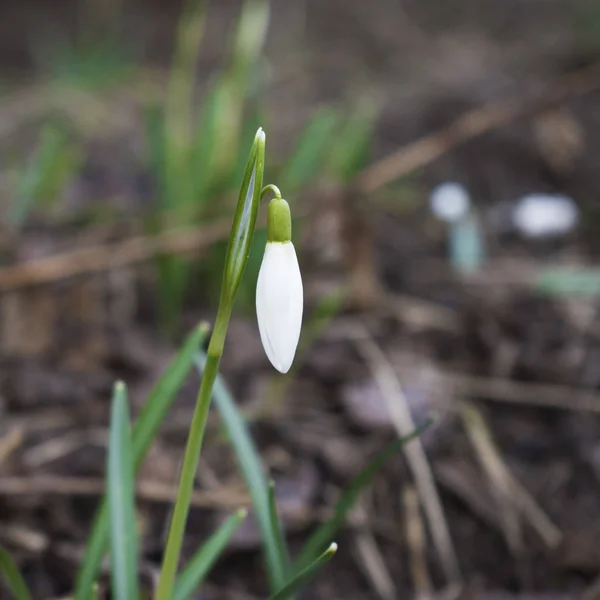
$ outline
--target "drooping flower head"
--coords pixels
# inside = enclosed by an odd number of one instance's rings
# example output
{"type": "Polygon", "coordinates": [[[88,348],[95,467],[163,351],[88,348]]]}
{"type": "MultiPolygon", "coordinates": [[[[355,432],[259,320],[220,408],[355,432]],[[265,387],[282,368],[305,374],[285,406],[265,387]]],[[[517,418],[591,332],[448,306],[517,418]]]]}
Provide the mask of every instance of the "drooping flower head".
{"type": "Polygon", "coordinates": [[[287,373],[293,361],[300,336],[303,308],[303,286],[298,262],[294,246],[291,240],[291,217],[289,205],[283,198],[276,197],[269,203],[267,226],[267,242],[257,282],[256,305],[258,324],[262,343],[268,358],[275,368],[282,373],[287,373]]]}

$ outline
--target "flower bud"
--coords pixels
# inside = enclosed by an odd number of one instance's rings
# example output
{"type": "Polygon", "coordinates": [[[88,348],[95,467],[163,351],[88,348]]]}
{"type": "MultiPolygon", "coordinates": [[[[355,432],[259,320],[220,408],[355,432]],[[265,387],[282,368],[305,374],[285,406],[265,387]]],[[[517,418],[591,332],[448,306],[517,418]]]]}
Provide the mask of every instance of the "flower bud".
{"type": "Polygon", "coordinates": [[[287,373],[293,361],[300,336],[303,308],[303,286],[298,262],[294,246],[291,240],[291,217],[288,203],[280,198],[274,198],[269,204],[267,228],[267,243],[257,282],[256,305],[258,324],[262,343],[268,358],[275,368],[282,373],[287,373]]]}

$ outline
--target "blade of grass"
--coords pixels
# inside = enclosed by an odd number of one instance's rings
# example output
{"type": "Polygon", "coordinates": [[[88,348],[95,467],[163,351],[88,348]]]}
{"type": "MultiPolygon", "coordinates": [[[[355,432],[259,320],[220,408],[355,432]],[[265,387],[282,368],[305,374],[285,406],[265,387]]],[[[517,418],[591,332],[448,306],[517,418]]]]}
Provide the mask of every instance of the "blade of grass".
{"type": "MultiPolygon", "coordinates": [[[[205,27],[207,0],[187,0],[180,19],[172,66],[170,70],[165,109],[164,124],[165,129],[162,173],[163,181],[161,204],[162,210],[179,216],[179,221],[186,212],[194,207],[195,200],[192,161],[194,119],[193,102],[196,64],[205,27]]],[[[190,262],[176,256],[163,256],[158,264],[159,286],[159,321],[164,334],[168,336],[174,332],[179,320],[191,273],[190,262]]],[[[176,221],[175,225],[183,224],[176,221]]]]}
{"type": "Polygon", "coordinates": [[[65,131],[54,123],[49,123],[43,128],[40,141],[34,155],[22,174],[18,187],[15,200],[8,214],[8,221],[12,228],[20,228],[28,216],[57,175],[57,170],[62,167],[66,159],[68,137],[65,131]]]}
{"type": "Polygon", "coordinates": [[[31,600],[31,595],[23,578],[14,561],[6,549],[0,546],[0,576],[14,596],[16,600],[31,600]]]}
{"type": "MultiPolygon", "coordinates": [[[[246,423],[238,409],[234,400],[221,377],[217,376],[213,392],[213,399],[222,419],[230,441],[234,448],[239,465],[250,494],[260,530],[265,555],[266,567],[271,590],[281,589],[286,583],[286,568],[280,552],[277,532],[273,531],[270,514],[268,484],[262,468],[260,457],[246,423]]],[[[206,361],[206,353],[198,352],[195,358],[195,363],[200,374],[202,374],[206,361]]]]}
{"type": "Polygon", "coordinates": [[[214,176],[217,181],[225,180],[234,168],[242,142],[242,117],[255,67],[265,42],[269,20],[270,10],[270,0],[244,0],[232,46],[232,53],[229,66],[218,84],[219,93],[218,104],[219,108],[216,118],[216,124],[219,134],[214,156],[214,176]]]}
{"type": "Polygon", "coordinates": [[[331,144],[334,131],[339,122],[339,115],[329,107],[319,111],[314,114],[301,135],[296,147],[288,159],[279,179],[280,187],[289,195],[293,194],[316,178],[321,170],[323,163],[323,158],[327,149],[331,144]]]}
{"type": "Polygon", "coordinates": [[[166,136],[164,112],[160,106],[152,105],[145,109],[144,114],[144,125],[146,149],[145,158],[145,162],[152,175],[154,182],[160,191],[161,196],[165,194],[165,175],[164,171],[165,157],[166,136]]]}
{"type": "Polygon", "coordinates": [[[218,131],[216,127],[216,122],[218,110],[218,91],[215,85],[212,85],[204,96],[192,144],[191,157],[191,170],[194,183],[194,193],[200,215],[208,199],[211,189],[214,184],[213,177],[214,153],[218,140],[218,131]]]}
{"type": "Polygon", "coordinates": [[[138,580],[138,540],[135,508],[134,465],[126,385],[122,382],[117,382],[114,387],[112,404],[107,465],[107,491],[109,510],[112,591],[115,600],[134,600],[139,597],[138,580]]]}
{"type": "Polygon", "coordinates": [[[354,478],[339,499],[334,509],[333,517],[319,527],[309,538],[304,545],[295,564],[295,570],[298,571],[307,566],[339,530],[343,524],[348,511],[352,508],[362,491],[366,487],[388,459],[397,453],[402,446],[419,436],[432,424],[433,419],[429,419],[407,436],[395,439],[379,452],[375,456],[354,478]]]}
{"type": "Polygon", "coordinates": [[[201,547],[192,557],[186,567],[179,576],[176,582],[173,595],[173,600],[186,600],[191,596],[201,583],[221,554],[237,529],[246,517],[248,512],[244,509],[240,509],[223,523],[219,528],[201,547]]]}
{"type": "Polygon", "coordinates": [[[165,372],[161,379],[152,391],[147,401],[134,424],[132,434],[134,462],[136,470],[140,468],[147,452],[156,435],[158,428],[164,419],[175,397],[188,375],[194,360],[195,354],[206,338],[209,330],[208,324],[202,322],[187,338],[181,350],[165,372]]]}
{"type": "MultiPolygon", "coordinates": [[[[132,441],[135,472],[140,469],[150,446],[176,395],[189,373],[196,352],[206,338],[208,331],[208,325],[203,323],[198,326],[188,337],[180,351],[170,364],[150,394],[148,400],[133,426],[132,441]]],[[[91,533],[88,539],[84,558],[77,577],[75,593],[75,600],[87,600],[91,589],[97,577],[108,542],[108,510],[106,499],[103,499],[97,511],[91,533]]]]}
{"type": "Polygon", "coordinates": [[[340,182],[345,183],[350,181],[364,165],[368,155],[378,109],[378,104],[368,99],[361,102],[343,125],[336,138],[337,142],[331,154],[330,167],[334,175],[340,182]]]}
{"type": "Polygon", "coordinates": [[[297,574],[292,580],[276,593],[269,598],[269,600],[286,600],[304,587],[333,556],[337,550],[337,545],[333,542],[324,553],[322,553],[317,559],[304,569],[297,574]]]}
{"type": "Polygon", "coordinates": [[[205,29],[207,0],[187,0],[180,19],[167,94],[165,113],[165,158],[167,197],[164,199],[169,207],[173,208],[193,202],[193,194],[180,194],[182,185],[191,191],[190,155],[192,147],[193,117],[193,94],[195,78],[196,63],[205,29]]]}
{"type": "Polygon", "coordinates": [[[270,512],[271,529],[276,538],[279,556],[284,565],[286,578],[289,572],[290,563],[288,550],[284,534],[278,514],[277,509],[275,490],[275,485],[274,481],[270,480],[268,486],[269,514],[270,512]]]}

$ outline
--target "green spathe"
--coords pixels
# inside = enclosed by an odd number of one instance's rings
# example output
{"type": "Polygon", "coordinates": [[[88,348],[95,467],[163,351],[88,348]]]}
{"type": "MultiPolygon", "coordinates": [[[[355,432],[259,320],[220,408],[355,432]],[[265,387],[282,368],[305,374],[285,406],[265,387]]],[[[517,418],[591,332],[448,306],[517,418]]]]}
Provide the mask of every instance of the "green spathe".
{"type": "Polygon", "coordinates": [[[261,196],[265,154],[265,133],[260,127],[256,134],[244,175],[234,217],[226,255],[220,309],[232,309],[234,300],[250,253],[261,196]]]}
{"type": "Polygon", "coordinates": [[[270,201],[268,208],[267,225],[267,242],[287,242],[291,241],[291,214],[289,205],[286,200],[276,197],[270,201]]]}

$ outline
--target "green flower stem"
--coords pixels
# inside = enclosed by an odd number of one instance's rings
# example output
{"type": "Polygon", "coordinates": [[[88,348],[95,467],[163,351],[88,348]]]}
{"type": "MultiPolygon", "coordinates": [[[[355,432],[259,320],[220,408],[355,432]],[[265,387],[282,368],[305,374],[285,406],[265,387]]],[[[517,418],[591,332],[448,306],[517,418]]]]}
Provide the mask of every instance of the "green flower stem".
{"type": "Polygon", "coordinates": [[[282,197],[280,190],[276,185],[272,184],[269,184],[262,188],[261,193],[260,199],[262,202],[264,195],[270,191],[274,193],[275,198],[280,200],[282,197]]]}
{"type": "Polygon", "coordinates": [[[187,519],[209,410],[213,387],[217,376],[232,308],[230,304],[222,303],[217,314],[215,325],[208,348],[206,364],[200,386],[193,416],[189,431],[175,504],[173,512],[156,595],[156,600],[171,600],[173,593],[174,586],[187,519]]]}

